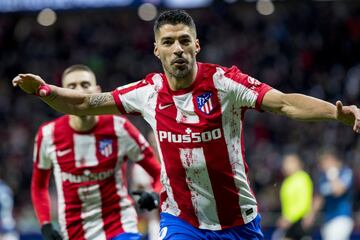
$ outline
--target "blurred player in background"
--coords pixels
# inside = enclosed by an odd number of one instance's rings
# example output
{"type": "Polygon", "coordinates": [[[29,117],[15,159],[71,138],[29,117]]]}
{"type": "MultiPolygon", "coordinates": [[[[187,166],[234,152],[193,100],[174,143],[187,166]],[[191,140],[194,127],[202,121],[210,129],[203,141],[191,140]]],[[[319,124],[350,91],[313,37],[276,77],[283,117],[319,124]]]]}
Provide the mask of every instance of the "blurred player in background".
{"type": "Polygon", "coordinates": [[[309,226],[313,225],[316,216],[322,209],[323,213],[324,221],[321,231],[322,238],[325,240],[346,240],[350,239],[354,224],[352,216],[352,212],[353,198],[352,194],[353,174],[351,169],[343,165],[343,164],[335,152],[336,151],[326,150],[319,155],[319,164],[321,171],[318,181],[318,191],[314,198],[313,205],[313,210],[306,220],[306,225],[309,226]]]}
{"type": "MultiPolygon", "coordinates": [[[[279,229],[283,230],[283,239],[299,240],[310,239],[308,229],[304,229],[302,221],[305,216],[308,215],[311,210],[313,190],[313,184],[309,174],[304,171],[300,157],[296,154],[288,154],[284,156],[282,164],[282,171],[285,177],[280,190],[280,195],[282,215],[277,223],[279,229]]],[[[274,240],[279,238],[273,238],[274,240]]]]}
{"type": "Polygon", "coordinates": [[[11,189],[5,182],[0,179],[0,240],[16,240],[18,239],[18,235],[15,229],[15,221],[13,217],[13,203],[14,203],[12,190],[11,189]]]}
{"type": "Polygon", "coordinates": [[[161,62],[165,73],[151,73],[142,80],[116,89],[112,92],[104,93],[87,94],[49,85],[38,76],[31,74],[20,74],[13,79],[13,86],[19,86],[27,93],[40,95],[42,100],[58,111],[78,115],[119,113],[140,115],[149,123],[157,137],[159,154],[162,162],[161,179],[165,190],[161,195],[160,239],[194,239],[263,239],[256,199],[250,187],[248,176],[248,167],[244,153],[243,117],[246,110],[252,109],[269,111],[295,119],[311,121],[335,120],[353,127],[354,132],[360,132],[360,112],[356,106],[343,106],[339,100],[336,105],[301,94],[285,94],[243,73],[236,66],[229,68],[213,64],[196,62],[196,56],[200,50],[200,45],[193,20],[184,10],[172,10],[162,13],[157,19],[154,26],[155,41],[154,46],[154,54],[161,62]]]}
{"type": "MultiPolygon", "coordinates": [[[[128,195],[124,172],[126,161],[130,160],[142,166],[150,175],[153,179],[153,186],[156,190],[160,190],[160,166],[152,150],[146,140],[130,122],[122,117],[112,115],[96,116],[83,116],[66,115],[41,126],[37,134],[34,152],[34,164],[31,189],[34,208],[41,226],[42,234],[46,240],[57,239],[62,239],[60,235],[52,226],[50,212],[50,202],[48,188],[51,171],[53,171],[57,188],[58,198],[58,211],[60,227],[64,239],[98,239],[141,239],[137,226],[137,216],[132,200],[128,195]]],[[[95,74],[85,65],[73,65],[64,71],[62,79],[63,87],[85,93],[100,93],[100,88],[96,83],[95,74]]],[[[151,209],[157,206],[156,193],[142,193],[139,207],[151,209]]]]}

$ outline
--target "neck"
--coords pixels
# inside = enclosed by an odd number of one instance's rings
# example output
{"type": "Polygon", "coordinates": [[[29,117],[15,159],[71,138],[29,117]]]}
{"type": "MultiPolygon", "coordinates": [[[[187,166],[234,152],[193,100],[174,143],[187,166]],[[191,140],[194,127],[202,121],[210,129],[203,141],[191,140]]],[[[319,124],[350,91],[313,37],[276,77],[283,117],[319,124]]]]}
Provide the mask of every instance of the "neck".
{"type": "Polygon", "coordinates": [[[191,86],[191,85],[196,79],[197,74],[198,70],[198,67],[195,61],[192,69],[186,76],[182,77],[177,77],[170,73],[164,68],[164,71],[166,76],[171,90],[175,91],[183,89],[185,89],[191,86]]]}
{"type": "Polygon", "coordinates": [[[98,121],[98,117],[96,116],[81,116],[70,115],[69,123],[71,128],[76,131],[83,132],[89,131],[90,130],[95,126],[98,121]]]}

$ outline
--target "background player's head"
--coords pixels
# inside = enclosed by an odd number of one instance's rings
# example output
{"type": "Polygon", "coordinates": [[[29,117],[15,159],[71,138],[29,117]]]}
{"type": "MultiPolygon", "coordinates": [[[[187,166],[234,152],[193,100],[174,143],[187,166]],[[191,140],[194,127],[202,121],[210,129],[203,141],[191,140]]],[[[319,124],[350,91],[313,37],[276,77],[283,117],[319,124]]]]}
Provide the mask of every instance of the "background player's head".
{"type": "Polygon", "coordinates": [[[196,63],[196,55],[200,50],[199,40],[197,39],[196,28],[195,24],[191,16],[182,10],[172,10],[161,13],[155,22],[154,27],[154,37],[155,35],[154,52],[155,56],[159,58],[165,71],[176,78],[182,78],[187,77],[194,67],[196,63]]]}
{"type": "Polygon", "coordinates": [[[337,153],[333,150],[325,149],[327,150],[322,150],[319,154],[318,158],[320,167],[325,172],[333,168],[340,168],[340,167],[342,163],[339,158],[337,153]]]}
{"type": "Polygon", "coordinates": [[[95,75],[93,71],[88,67],[84,65],[78,64],[70,66],[66,69],[65,70],[62,75],[62,85],[64,88],[68,88],[81,91],[81,92],[88,93],[94,93],[101,92],[101,88],[97,84],[95,75]]]}
{"type": "Polygon", "coordinates": [[[286,154],[283,158],[282,165],[282,169],[283,173],[285,176],[289,176],[296,172],[301,170],[303,169],[303,165],[300,158],[297,154],[286,154]]]}

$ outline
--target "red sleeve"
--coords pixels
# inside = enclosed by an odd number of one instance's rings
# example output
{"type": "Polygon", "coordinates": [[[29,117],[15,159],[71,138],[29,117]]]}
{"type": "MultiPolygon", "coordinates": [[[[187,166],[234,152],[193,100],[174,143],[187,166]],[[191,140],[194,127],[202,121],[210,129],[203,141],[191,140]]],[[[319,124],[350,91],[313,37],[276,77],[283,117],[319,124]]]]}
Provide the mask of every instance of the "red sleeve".
{"type": "Polygon", "coordinates": [[[32,201],[36,215],[40,224],[41,225],[47,222],[51,222],[50,209],[50,198],[48,190],[49,185],[49,181],[51,173],[50,169],[46,170],[40,169],[35,166],[34,165],[31,183],[31,195],[32,201]]]}
{"type": "Polygon", "coordinates": [[[138,162],[137,162],[140,166],[144,168],[144,169],[153,179],[152,186],[154,190],[154,191],[159,193],[161,190],[162,186],[160,182],[160,165],[158,161],[155,157],[152,149],[150,147],[144,152],[145,156],[144,159],[138,162]]]}

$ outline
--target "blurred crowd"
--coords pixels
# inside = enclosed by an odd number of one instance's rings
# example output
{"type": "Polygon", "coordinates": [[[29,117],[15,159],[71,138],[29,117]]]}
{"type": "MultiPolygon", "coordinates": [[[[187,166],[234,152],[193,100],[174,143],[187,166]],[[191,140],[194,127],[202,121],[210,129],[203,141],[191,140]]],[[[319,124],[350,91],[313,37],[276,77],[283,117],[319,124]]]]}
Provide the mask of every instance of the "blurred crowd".
{"type": "MultiPolygon", "coordinates": [[[[11,87],[10,81],[16,74],[28,72],[38,74],[51,83],[59,85],[62,71],[72,64],[80,63],[88,65],[96,74],[103,91],[110,91],[119,86],[142,79],[147,73],[161,71],[160,63],[153,54],[153,22],[146,22],[139,19],[135,9],[105,9],[101,10],[78,10],[57,12],[57,23],[48,27],[40,26],[36,21],[36,12],[0,14],[0,178],[7,182],[14,191],[15,201],[14,212],[18,226],[23,231],[32,230],[37,224],[30,201],[30,180],[32,168],[32,155],[34,134],[39,125],[59,115],[35,97],[30,97],[11,87]]],[[[275,12],[267,17],[257,14],[254,3],[227,4],[217,0],[210,8],[188,10],[195,20],[202,49],[197,60],[201,62],[211,62],[227,66],[236,65],[244,72],[284,92],[298,92],[321,98],[334,103],[340,99],[346,104],[360,104],[360,1],[313,2],[309,1],[275,2],[275,12]]],[[[315,180],[318,174],[316,154],[323,147],[337,149],[343,162],[354,170],[354,198],[360,199],[360,138],[347,127],[334,122],[322,123],[308,123],[292,121],[272,114],[248,111],[246,118],[247,126],[244,132],[247,136],[246,147],[250,178],[264,218],[264,226],[271,226],[273,214],[280,212],[279,192],[280,184],[283,179],[280,169],[282,156],[289,152],[296,152],[303,159],[305,169],[315,180]]],[[[131,116],[132,121],[146,136],[150,130],[143,120],[131,116]]],[[[355,201],[355,218],[358,228],[360,224],[360,202],[355,201]]]]}

